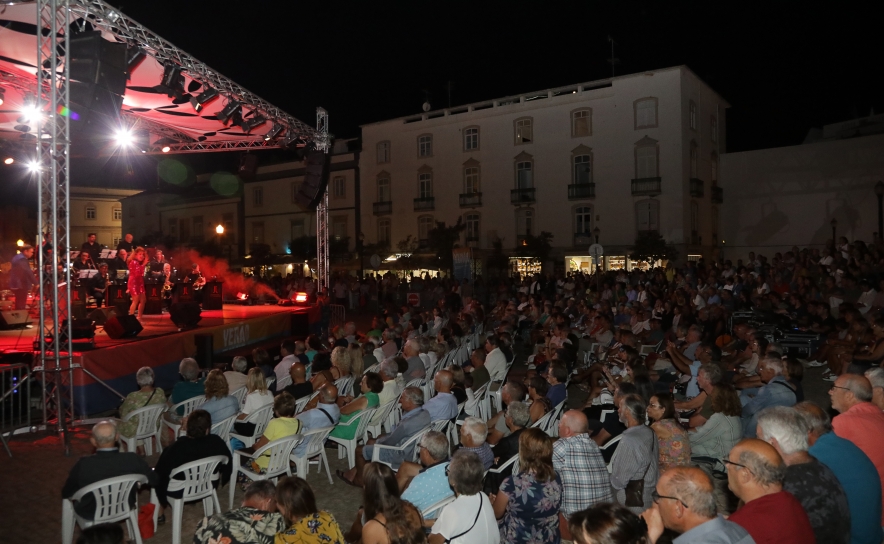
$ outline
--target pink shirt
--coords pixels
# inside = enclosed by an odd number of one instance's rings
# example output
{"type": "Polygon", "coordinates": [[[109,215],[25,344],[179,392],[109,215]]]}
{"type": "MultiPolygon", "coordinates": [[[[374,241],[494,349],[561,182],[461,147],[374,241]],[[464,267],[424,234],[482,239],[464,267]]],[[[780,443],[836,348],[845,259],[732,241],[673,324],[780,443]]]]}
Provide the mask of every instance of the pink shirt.
{"type": "MultiPolygon", "coordinates": [[[[835,434],[852,442],[868,456],[875,466],[882,481],[882,493],[884,493],[884,412],[875,405],[869,402],[862,402],[855,405],[845,412],[833,419],[832,423],[835,434]]],[[[882,525],[884,525],[884,510],[882,510],[882,525]]]]}

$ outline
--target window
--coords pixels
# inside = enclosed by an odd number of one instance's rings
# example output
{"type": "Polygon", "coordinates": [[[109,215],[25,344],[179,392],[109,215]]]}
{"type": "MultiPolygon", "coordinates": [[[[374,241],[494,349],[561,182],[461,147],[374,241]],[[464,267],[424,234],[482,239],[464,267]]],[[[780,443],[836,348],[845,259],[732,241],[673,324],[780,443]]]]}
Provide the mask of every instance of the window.
{"type": "Polygon", "coordinates": [[[378,228],[377,241],[379,244],[389,246],[391,239],[391,223],[390,219],[385,218],[378,220],[378,228]]]}
{"type": "Polygon", "coordinates": [[[466,229],[465,230],[466,241],[478,241],[480,233],[480,217],[478,213],[469,213],[464,216],[466,229]]]}
{"type": "Polygon", "coordinates": [[[168,235],[174,238],[177,238],[178,234],[177,235],[178,229],[178,218],[169,218],[168,221],[168,235]]]}
{"type": "Polygon", "coordinates": [[[713,143],[716,143],[718,139],[718,118],[714,114],[711,118],[711,139],[713,143]]]}
{"type": "Polygon", "coordinates": [[[591,226],[592,220],[592,211],[591,207],[582,206],[575,208],[574,217],[574,232],[577,234],[590,234],[592,230],[591,226]]]}
{"type": "Polygon", "coordinates": [[[332,194],[333,198],[340,199],[345,197],[345,191],[346,181],[345,177],[334,177],[332,184],[332,194]]]}
{"type": "Polygon", "coordinates": [[[635,129],[646,128],[652,128],[657,127],[658,123],[657,116],[657,98],[645,98],[634,101],[635,129]]]}
{"type": "Polygon", "coordinates": [[[85,218],[88,220],[95,220],[97,214],[95,205],[91,204],[88,204],[85,209],[85,218]]]}
{"type": "Polygon", "coordinates": [[[192,236],[195,242],[202,242],[204,239],[204,235],[203,216],[194,216],[192,219],[192,236]]]}
{"type": "Polygon", "coordinates": [[[179,230],[180,240],[186,243],[190,241],[191,233],[191,218],[181,218],[179,221],[179,230]]]}
{"type": "Polygon", "coordinates": [[[112,241],[113,247],[115,247],[119,245],[122,240],[122,239],[120,236],[114,235],[112,241]]]}
{"type": "Polygon", "coordinates": [[[418,137],[418,157],[432,157],[432,135],[422,135],[418,137]]]}
{"type": "Polygon", "coordinates": [[[255,207],[259,207],[263,206],[263,187],[255,187],[253,190],[253,204],[255,207]]]}
{"type": "Polygon", "coordinates": [[[423,172],[419,173],[418,180],[418,198],[429,198],[433,196],[432,172],[423,172]]]}
{"type": "Polygon", "coordinates": [[[695,142],[691,142],[690,149],[690,178],[698,178],[698,168],[697,164],[698,160],[698,151],[697,146],[695,142]]]}
{"type": "Polygon", "coordinates": [[[690,204],[690,225],[692,233],[695,237],[697,232],[699,231],[699,207],[696,201],[692,200],[690,204]]]}
{"type": "Polygon", "coordinates": [[[479,166],[468,166],[464,168],[464,193],[469,194],[480,193],[479,172],[479,166]]]}
{"type": "Polygon", "coordinates": [[[252,242],[260,244],[264,243],[264,222],[252,222],[252,242]]]}
{"type": "Polygon", "coordinates": [[[382,164],[390,162],[390,141],[382,141],[377,144],[377,163],[382,164]]]}
{"type": "Polygon", "coordinates": [[[290,235],[292,240],[296,240],[305,236],[304,224],[303,220],[292,220],[291,223],[291,231],[290,235]]]}
{"type": "Polygon", "coordinates": [[[521,161],[516,163],[516,189],[526,189],[534,187],[533,180],[533,161],[521,161]]]}
{"type": "Polygon", "coordinates": [[[390,179],[387,175],[383,175],[377,179],[377,202],[391,202],[391,183],[390,179]]]}
{"type": "Polygon", "coordinates": [[[342,215],[340,216],[334,216],[332,219],[332,235],[337,239],[341,239],[348,236],[347,228],[348,224],[348,219],[346,215],[342,215]]]}
{"type": "Polygon", "coordinates": [[[114,221],[121,221],[122,219],[122,208],[118,208],[114,207],[112,211],[112,217],[114,221]]]}
{"type": "Polygon", "coordinates": [[[464,143],[463,147],[464,151],[470,151],[479,149],[479,127],[469,127],[464,130],[464,143]]]}
{"type": "Polygon", "coordinates": [[[659,231],[659,201],[651,199],[645,199],[637,202],[635,206],[636,212],[636,227],[638,231],[659,231]]]}
{"type": "Polygon", "coordinates": [[[591,160],[591,156],[587,154],[583,155],[577,155],[573,157],[573,184],[588,184],[592,182],[591,160]]]}
{"type": "Polygon", "coordinates": [[[710,180],[712,184],[716,184],[718,176],[718,157],[714,152],[711,157],[711,176],[710,180]]]}
{"type": "Polygon", "coordinates": [[[576,137],[591,136],[591,129],[592,109],[582,109],[573,111],[571,115],[571,133],[572,137],[576,137]]]}
{"type": "Polygon", "coordinates": [[[658,177],[657,152],[657,148],[656,144],[640,143],[636,148],[635,152],[636,164],[636,178],[641,179],[658,177]]]}
{"type": "Polygon", "coordinates": [[[515,141],[516,145],[523,144],[528,144],[533,142],[533,118],[522,118],[514,121],[515,135],[515,141]]]}
{"type": "Polygon", "coordinates": [[[695,130],[697,129],[698,109],[696,102],[695,103],[692,99],[689,103],[689,123],[690,129],[695,130]]]}
{"type": "Polygon", "coordinates": [[[418,220],[418,238],[420,241],[424,241],[428,240],[429,233],[433,228],[433,220],[432,216],[421,216],[418,220]]]}
{"type": "Polygon", "coordinates": [[[516,211],[516,232],[519,237],[529,236],[533,234],[534,227],[533,222],[533,209],[529,208],[521,208],[516,211]]]}

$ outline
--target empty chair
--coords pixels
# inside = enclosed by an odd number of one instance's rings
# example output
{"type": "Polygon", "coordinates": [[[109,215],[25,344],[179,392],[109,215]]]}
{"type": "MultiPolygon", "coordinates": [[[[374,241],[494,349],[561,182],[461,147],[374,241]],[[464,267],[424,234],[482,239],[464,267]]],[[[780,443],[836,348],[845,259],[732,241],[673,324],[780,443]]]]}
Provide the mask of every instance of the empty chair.
{"type": "Polygon", "coordinates": [[[326,468],[329,484],[333,484],[328,461],[326,455],[324,444],[329,435],[335,426],[322,427],[302,433],[303,440],[298,447],[306,446],[306,449],[299,455],[297,452],[293,451],[289,459],[296,464],[297,475],[305,480],[309,471],[309,460],[313,457],[319,457],[318,462],[320,473],[323,462],[326,468]]]}
{"type": "Polygon", "coordinates": [[[62,544],[72,544],[75,523],[85,528],[104,523],[113,523],[125,520],[130,537],[134,539],[137,544],[143,544],[138,524],[138,517],[137,506],[133,507],[129,504],[130,493],[134,486],[146,484],[148,480],[146,475],[133,474],[120,476],[99,481],[79,489],[70,499],[62,499],[62,544]],[[74,503],[80,500],[87,494],[91,494],[95,497],[96,509],[92,520],[88,520],[78,515],[74,509],[74,503]]]}
{"type": "MultiPolygon", "coordinates": [[[[226,464],[228,460],[225,456],[214,456],[184,464],[172,471],[168,492],[182,491],[182,498],[176,498],[168,495],[167,499],[173,511],[172,520],[172,544],[181,544],[181,529],[184,503],[202,499],[205,516],[212,516],[215,508],[221,513],[220,502],[213,482],[218,480],[219,475],[214,471],[219,464],[226,464]],[[183,474],[185,479],[181,480],[174,479],[177,474],[183,474]]],[[[235,479],[229,485],[232,490],[235,486],[235,479]]]]}
{"type": "Polygon", "coordinates": [[[229,487],[229,508],[233,507],[235,484],[238,473],[253,481],[267,479],[277,482],[279,476],[290,475],[289,460],[292,452],[302,439],[300,433],[271,441],[252,453],[248,453],[242,450],[234,450],[233,455],[233,472],[231,476],[232,483],[229,487]],[[269,454],[267,467],[261,472],[254,471],[250,465],[242,466],[242,458],[258,459],[265,453],[269,454]]]}
{"type": "Polygon", "coordinates": [[[339,459],[346,455],[348,462],[348,468],[353,468],[355,465],[355,450],[358,443],[365,436],[368,425],[378,408],[367,408],[356,414],[347,422],[347,426],[353,425],[357,427],[353,439],[346,439],[333,436],[328,437],[329,440],[338,444],[339,459]]]}
{"type": "Polygon", "coordinates": [[[162,449],[160,442],[161,428],[157,422],[167,407],[163,404],[151,404],[135,410],[126,415],[121,421],[128,421],[134,417],[138,418],[138,424],[134,436],[130,437],[120,436],[121,445],[125,445],[125,449],[132,452],[136,451],[137,444],[139,440],[143,441],[145,452],[148,455],[152,455],[153,451],[152,444],[152,439],[156,441],[157,451],[161,453],[162,449]]]}

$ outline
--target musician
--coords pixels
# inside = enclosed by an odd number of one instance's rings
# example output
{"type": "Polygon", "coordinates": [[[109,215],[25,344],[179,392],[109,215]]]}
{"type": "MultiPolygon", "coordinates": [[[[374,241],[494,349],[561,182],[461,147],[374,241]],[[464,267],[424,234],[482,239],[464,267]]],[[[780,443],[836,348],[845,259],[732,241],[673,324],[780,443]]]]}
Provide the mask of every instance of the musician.
{"type": "Polygon", "coordinates": [[[193,295],[196,302],[201,304],[203,296],[202,289],[206,282],[205,278],[202,276],[199,265],[196,263],[192,263],[191,272],[185,276],[184,281],[193,285],[193,295]]]}
{"type": "Polygon", "coordinates": [[[132,252],[133,246],[133,236],[131,233],[127,233],[122,241],[119,242],[116,248],[118,252],[121,250],[125,250],[127,255],[132,252]]]}
{"type": "Polygon", "coordinates": [[[109,275],[108,270],[109,268],[107,264],[101,263],[98,268],[99,272],[94,277],[89,280],[89,287],[91,296],[95,299],[97,308],[101,308],[106,297],[107,289],[112,282],[112,279],[109,275]]]}
{"type": "Polygon", "coordinates": [[[164,304],[165,312],[170,312],[172,301],[172,295],[174,288],[174,280],[172,276],[172,271],[170,263],[165,263],[163,267],[163,281],[164,283],[162,296],[164,304]]]}
{"type": "Polygon", "coordinates": [[[34,273],[31,269],[29,261],[33,257],[35,249],[30,245],[26,245],[21,248],[20,253],[13,257],[11,264],[9,279],[9,287],[13,292],[15,296],[15,310],[26,310],[28,294],[36,284],[36,279],[34,273]]]}
{"type": "Polygon", "coordinates": [[[95,269],[94,262],[89,253],[85,250],[80,252],[76,261],[71,265],[74,272],[78,272],[82,270],[88,270],[95,269]]]}
{"type": "Polygon", "coordinates": [[[144,279],[146,253],[144,247],[137,247],[129,257],[128,262],[129,277],[128,278],[128,292],[132,302],[129,311],[129,315],[136,315],[137,319],[142,319],[146,303],[146,293],[144,279]]]}
{"type": "Polygon", "coordinates": [[[99,257],[101,252],[102,246],[96,242],[97,235],[94,233],[89,233],[87,242],[83,243],[81,247],[81,252],[87,253],[93,263],[93,268],[99,257]]]}
{"type": "Polygon", "coordinates": [[[164,265],[168,264],[164,257],[163,253],[160,249],[156,249],[154,255],[149,264],[148,271],[148,278],[156,282],[164,282],[164,265]]]}
{"type": "Polygon", "coordinates": [[[110,267],[113,271],[113,275],[116,275],[116,272],[120,270],[127,271],[128,269],[127,264],[128,256],[130,252],[124,249],[120,249],[117,251],[117,255],[111,262],[110,267]]]}

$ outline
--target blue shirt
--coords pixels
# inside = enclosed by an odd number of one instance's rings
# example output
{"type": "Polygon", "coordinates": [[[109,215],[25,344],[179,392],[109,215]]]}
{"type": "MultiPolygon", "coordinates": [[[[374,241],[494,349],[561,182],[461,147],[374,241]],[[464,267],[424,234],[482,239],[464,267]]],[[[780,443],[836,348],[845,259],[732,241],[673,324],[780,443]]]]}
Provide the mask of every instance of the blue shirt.
{"type": "Polygon", "coordinates": [[[229,395],[221,398],[214,398],[202,404],[199,408],[206,411],[210,414],[212,423],[214,425],[230,417],[237,415],[240,411],[240,404],[236,397],[229,395]]]}
{"type": "Polygon", "coordinates": [[[783,406],[790,407],[795,405],[796,401],[796,396],[794,391],[787,383],[783,376],[775,376],[769,383],[760,388],[755,398],[750,401],[744,406],[742,411],[743,429],[743,436],[756,438],[757,414],[762,410],[771,406],[783,406]]]}
{"type": "Polygon", "coordinates": [[[444,420],[450,420],[457,416],[457,401],[452,393],[440,392],[423,404],[423,409],[430,413],[431,421],[444,420]]]}
{"type": "Polygon", "coordinates": [[[567,392],[566,389],[565,384],[561,383],[560,384],[552,385],[549,389],[547,393],[546,397],[550,402],[552,407],[554,408],[560,404],[561,402],[565,400],[567,392]]]}
{"type": "MultiPolygon", "coordinates": [[[[318,403],[317,408],[303,412],[296,417],[301,423],[301,433],[312,430],[336,425],[340,419],[340,408],[335,404],[330,404],[318,403]]],[[[305,440],[295,448],[294,453],[297,455],[303,455],[308,445],[308,441],[305,440]]]]}
{"type": "Polygon", "coordinates": [[[712,519],[697,526],[674,539],[672,544],[754,544],[754,540],[743,527],[733,522],[727,521],[720,515],[712,519]]]}
{"type": "Polygon", "coordinates": [[[833,431],[819,437],[814,445],[809,448],[808,452],[831,470],[841,485],[848,499],[851,525],[850,530],[851,544],[879,544],[882,540],[882,529],[880,521],[880,513],[882,509],[882,494],[879,477],[875,466],[865,453],[850,441],[837,436],[833,431]]]}
{"type": "MultiPolygon", "coordinates": [[[[412,480],[400,498],[411,502],[419,512],[441,500],[453,495],[446,473],[446,469],[449,463],[447,460],[425,468],[416,476],[412,480]]],[[[438,512],[433,512],[428,518],[433,519],[438,516],[438,512]]]]}

